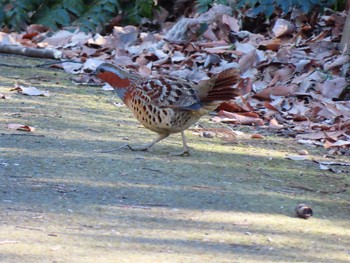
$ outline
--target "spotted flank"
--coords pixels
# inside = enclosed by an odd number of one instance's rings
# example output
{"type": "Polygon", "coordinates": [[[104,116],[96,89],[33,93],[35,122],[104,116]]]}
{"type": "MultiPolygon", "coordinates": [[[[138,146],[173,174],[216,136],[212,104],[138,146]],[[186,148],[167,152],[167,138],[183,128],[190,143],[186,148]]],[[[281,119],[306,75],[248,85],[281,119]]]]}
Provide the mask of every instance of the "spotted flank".
{"type": "Polygon", "coordinates": [[[139,147],[138,149],[144,150],[149,148],[161,140],[173,133],[181,132],[185,152],[188,152],[188,148],[183,131],[198,121],[200,117],[214,110],[221,102],[233,99],[239,94],[239,90],[233,86],[239,81],[239,71],[236,69],[229,69],[211,77],[211,79],[196,84],[183,80],[170,77],[148,78],[141,76],[134,72],[130,72],[111,64],[104,63],[96,69],[96,76],[108,83],[114,88],[119,96],[133,113],[137,120],[145,127],[159,134],[159,137],[144,147],[139,147]]]}

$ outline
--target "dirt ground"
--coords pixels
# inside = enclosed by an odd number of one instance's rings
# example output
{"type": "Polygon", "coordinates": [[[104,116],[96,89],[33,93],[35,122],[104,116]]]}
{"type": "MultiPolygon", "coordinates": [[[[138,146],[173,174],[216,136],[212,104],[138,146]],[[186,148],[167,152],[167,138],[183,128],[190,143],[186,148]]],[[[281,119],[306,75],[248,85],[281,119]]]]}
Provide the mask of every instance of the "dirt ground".
{"type": "MultiPolygon", "coordinates": [[[[71,76],[61,71],[44,69],[22,69],[0,66],[0,93],[11,96],[0,100],[0,262],[201,262],[350,262],[350,223],[349,166],[336,167],[338,173],[321,170],[315,160],[350,162],[349,157],[337,156],[326,158],[324,149],[298,145],[294,139],[279,137],[263,128],[233,127],[239,134],[231,139],[200,137],[196,131],[187,131],[188,142],[193,151],[191,157],[174,157],[167,154],[181,149],[181,135],[175,135],[158,144],[149,152],[133,152],[127,149],[106,153],[102,152],[129,142],[133,144],[151,141],[156,135],[141,127],[125,107],[113,104],[112,94],[97,87],[73,85],[71,76]],[[50,92],[50,97],[26,96],[10,90],[16,81],[25,85],[31,85],[50,92]],[[302,202],[313,207],[314,216],[307,220],[295,217],[294,208],[302,202]],[[7,129],[9,123],[19,123],[36,127],[32,133],[7,129]],[[308,160],[300,161],[286,159],[286,155],[295,155],[302,149],[309,151],[308,160]],[[266,138],[258,140],[249,138],[252,133],[263,133],[266,138]]],[[[20,65],[38,65],[46,61],[1,55],[0,63],[20,65]]],[[[226,124],[214,124],[206,117],[199,122],[205,128],[226,128],[226,124]]]]}

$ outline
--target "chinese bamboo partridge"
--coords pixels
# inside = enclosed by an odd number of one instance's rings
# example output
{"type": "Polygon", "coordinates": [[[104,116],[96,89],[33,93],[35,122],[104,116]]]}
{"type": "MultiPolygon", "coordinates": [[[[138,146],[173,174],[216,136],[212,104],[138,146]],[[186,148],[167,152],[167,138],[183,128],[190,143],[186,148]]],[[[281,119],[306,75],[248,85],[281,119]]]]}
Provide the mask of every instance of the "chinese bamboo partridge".
{"type": "Polygon", "coordinates": [[[155,144],[167,137],[171,134],[181,132],[183,144],[183,152],[180,154],[189,154],[189,147],[187,146],[184,131],[191,125],[197,122],[200,117],[214,110],[221,102],[233,99],[239,95],[239,89],[232,87],[239,81],[239,70],[233,68],[225,70],[218,74],[211,77],[211,79],[203,81],[197,84],[180,79],[167,76],[167,77],[150,78],[142,76],[134,72],[128,71],[111,64],[103,63],[96,69],[95,74],[98,78],[112,86],[118,95],[132,112],[138,121],[146,128],[158,133],[158,137],[152,142],[142,146],[137,147],[126,145],[133,150],[147,150],[155,144]]]}

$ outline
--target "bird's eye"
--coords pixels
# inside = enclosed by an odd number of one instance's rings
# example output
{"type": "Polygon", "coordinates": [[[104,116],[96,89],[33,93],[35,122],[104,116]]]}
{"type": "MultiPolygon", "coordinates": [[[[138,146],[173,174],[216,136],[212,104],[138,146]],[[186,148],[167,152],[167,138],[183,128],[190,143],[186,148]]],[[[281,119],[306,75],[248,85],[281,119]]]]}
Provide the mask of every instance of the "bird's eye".
{"type": "Polygon", "coordinates": [[[100,73],[104,73],[105,71],[105,69],[101,68],[99,70],[100,73]]]}

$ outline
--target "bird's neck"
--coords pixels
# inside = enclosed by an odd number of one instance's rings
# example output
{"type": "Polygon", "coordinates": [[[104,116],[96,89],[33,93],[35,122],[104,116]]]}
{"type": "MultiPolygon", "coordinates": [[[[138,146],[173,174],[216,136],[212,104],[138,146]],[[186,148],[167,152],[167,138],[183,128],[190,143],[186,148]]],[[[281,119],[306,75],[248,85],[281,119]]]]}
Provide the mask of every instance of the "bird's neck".
{"type": "Polygon", "coordinates": [[[128,88],[116,88],[114,89],[117,94],[119,97],[119,98],[125,102],[126,95],[127,89],[128,88]]]}

